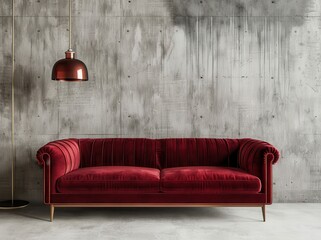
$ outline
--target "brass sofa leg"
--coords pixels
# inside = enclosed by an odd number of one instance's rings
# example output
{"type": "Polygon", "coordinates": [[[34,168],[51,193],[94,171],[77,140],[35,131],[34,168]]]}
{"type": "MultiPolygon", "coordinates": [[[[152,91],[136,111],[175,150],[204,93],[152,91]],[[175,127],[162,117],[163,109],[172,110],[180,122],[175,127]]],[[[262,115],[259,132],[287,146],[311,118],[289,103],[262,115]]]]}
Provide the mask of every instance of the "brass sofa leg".
{"type": "Polygon", "coordinates": [[[265,205],[263,205],[262,208],[263,222],[267,221],[266,220],[266,216],[265,205]]]}
{"type": "Polygon", "coordinates": [[[51,204],[50,207],[50,222],[53,222],[54,214],[54,205],[51,204]]]}

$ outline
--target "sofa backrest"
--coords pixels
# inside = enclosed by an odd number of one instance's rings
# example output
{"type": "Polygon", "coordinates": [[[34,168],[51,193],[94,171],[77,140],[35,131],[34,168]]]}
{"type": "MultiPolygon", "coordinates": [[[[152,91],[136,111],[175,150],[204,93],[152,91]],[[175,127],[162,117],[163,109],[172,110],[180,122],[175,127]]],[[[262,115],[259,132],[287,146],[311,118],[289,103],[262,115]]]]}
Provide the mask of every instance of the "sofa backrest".
{"type": "Polygon", "coordinates": [[[237,155],[239,147],[239,139],[216,139],[194,138],[168,139],[155,139],[133,138],[107,138],[105,139],[79,139],[80,159],[80,167],[103,166],[135,166],[155,168],[166,168],[188,166],[225,166],[236,167],[237,163],[237,155]]]}
{"type": "Polygon", "coordinates": [[[147,139],[139,138],[135,139],[125,138],[107,138],[105,139],[79,139],[79,144],[81,159],[81,163],[80,167],[103,166],[136,166],[154,168],[160,168],[160,165],[158,157],[159,146],[159,142],[151,139],[147,139]]]}
{"type": "Polygon", "coordinates": [[[217,139],[195,138],[184,138],[182,139],[161,139],[161,164],[162,168],[178,167],[185,166],[224,166],[237,167],[237,155],[239,147],[239,139],[217,139]]]}

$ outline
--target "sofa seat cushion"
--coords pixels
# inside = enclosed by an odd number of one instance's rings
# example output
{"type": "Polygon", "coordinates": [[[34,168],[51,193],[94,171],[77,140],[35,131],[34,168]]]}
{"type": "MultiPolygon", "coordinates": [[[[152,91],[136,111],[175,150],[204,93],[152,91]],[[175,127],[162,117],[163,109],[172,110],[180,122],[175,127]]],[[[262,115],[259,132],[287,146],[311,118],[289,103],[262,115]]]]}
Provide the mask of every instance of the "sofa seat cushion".
{"type": "Polygon", "coordinates": [[[161,171],[161,191],[163,192],[184,193],[182,192],[212,193],[258,193],[261,189],[261,183],[259,178],[247,173],[241,169],[222,167],[200,166],[194,166],[192,167],[184,167],[166,168],[161,171]]]}
{"type": "Polygon", "coordinates": [[[158,169],[142,167],[120,166],[102,166],[98,167],[93,167],[81,168],[71,172],[59,178],[56,186],[57,192],[62,193],[109,193],[113,192],[118,193],[122,192],[127,193],[131,192],[136,193],[136,192],[141,193],[159,192],[160,171],[158,169]]]}

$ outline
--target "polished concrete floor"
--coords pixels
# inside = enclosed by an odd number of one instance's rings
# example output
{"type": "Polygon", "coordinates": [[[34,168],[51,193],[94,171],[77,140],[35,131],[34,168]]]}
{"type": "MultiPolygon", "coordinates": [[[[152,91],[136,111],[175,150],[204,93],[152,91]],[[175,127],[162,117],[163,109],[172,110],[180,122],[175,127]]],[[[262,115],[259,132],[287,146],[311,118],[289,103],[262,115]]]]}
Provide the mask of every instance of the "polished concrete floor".
{"type": "Polygon", "coordinates": [[[257,240],[264,239],[274,240],[278,239],[287,240],[305,239],[314,240],[321,239],[321,204],[300,204],[274,204],[267,207],[267,222],[262,222],[261,208],[132,208],[56,208],[54,223],[49,223],[49,206],[31,205],[25,209],[15,210],[0,210],[0,239],[6,240],[17,239],[27,240],[32,239],[46,240],[55,239],[81,240],[112,239],[122,240],[127,239],[147,240],[174,239],[220,240],[229,239],[253,239],[257,240]]]}

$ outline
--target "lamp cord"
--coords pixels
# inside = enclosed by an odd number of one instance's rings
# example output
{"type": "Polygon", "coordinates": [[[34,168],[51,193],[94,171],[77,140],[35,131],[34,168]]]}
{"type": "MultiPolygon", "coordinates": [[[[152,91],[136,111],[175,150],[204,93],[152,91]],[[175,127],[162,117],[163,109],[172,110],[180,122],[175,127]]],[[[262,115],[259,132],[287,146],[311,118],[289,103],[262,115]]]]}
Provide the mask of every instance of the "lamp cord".
{"type": "Polygon", "coordinates": [[[15,78],[15,48],[14,44],[15,34],[15,20],[14,18],[15,12],[14,10],[15,0],[12,0],[12,69],[11,90],[11,144],[12,156],[11,177],[11,196],[12,206],[14,203],[14,198],[15,178],[15,164],[16,160],[15,145],[15,119],[14,115],[15,109],[15,97],[14,99],[15,91],[15,86],[14,82],[15,78]]]}
{"type": "Polygon", "coordinates": [[[69,0],[69,50],[73,49],[71,47],[71,29],[72,31],[71,26],[71,11],[72,13],[71,8],[72,10],[71,4],[71,0],[69,0]]]}

